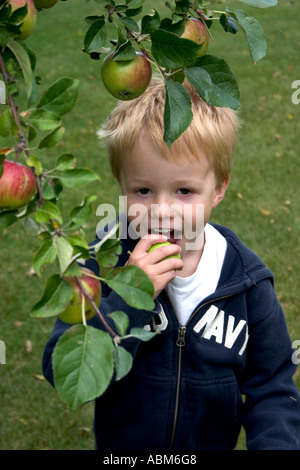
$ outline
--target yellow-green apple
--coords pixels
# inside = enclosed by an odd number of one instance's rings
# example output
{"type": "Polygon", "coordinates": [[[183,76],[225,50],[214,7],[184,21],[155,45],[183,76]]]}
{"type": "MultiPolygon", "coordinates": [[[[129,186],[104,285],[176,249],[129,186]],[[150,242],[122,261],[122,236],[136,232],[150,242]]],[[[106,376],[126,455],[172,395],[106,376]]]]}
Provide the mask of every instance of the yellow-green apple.
{"type": "MultiPolygon", "coordinates": [[[[73,290],[73,296],[66,309],[57,316],[66,323],[72,324],[81,323],[82,321],[82,302],[81,291],[75,277],[69,276],[65,278],[71,286],[73,290]]],[[[83,269],[84,273],[79,279],[83,286],[86,291],[93,300],[98,308],[99,307],[101,295],[101,286],[99,280],[92,276],[93,272],[87,269],[83,269]]],[[[87,320],[92,318],[96,313],[89,299],[85,296],[85,316],[87,320]]]]}
{"type": "Polygon", "coordinates": [[[185,38],[202,45],[201,50],[199,56],[200,57],[206,54],[208,48],[209,40],[209,34],[207,28],[204,23],[200,20],[193,18],[186,20],[184,31],[180,37],[185,38]]]}
{"type": "Polygon", "coordinates": [[[57,0],[34,0],[35,7],[38,9],[46,9],[51,8],[59,1],[57,0]]]}
{"type": "Polygon", "coordinates": [[[113,60],[115,52],[111,52],[104,60],[101,69],[101,76],[104,85],[111,95],[120,100],[128,101],[136,98],[144,92],[150,83],[152,72],[151,66],[145,55],[137,51],[134,59],[125,61],[117,60],[113,60]]]}
{"type": "Polygon", "coordinates": [[[11,6],[13,11],[24,6],[26,3],[27,5],[27,13],[22,21],[22,24],[20,28],[21,32],[18,38],[22,40],[27,39],[31,34],[33,30],[36,23],[36,8],[33,0],[8,0],[8,2],[11,6]]]}
{"type": "Polygon", "coordinates": [[[8,160],[4,160],[4,166],[2,175],[0,179],[0,208],[4,208],[14,210],[25,206],[30,201],[36,190],[36,182],[34,174],[27,166],[8,160]]]}
{"type": "MultiPolygon", "coordinates": [[[[148,252],[149,253],[161,247],[171,245],[171,243],[167,241],[165,242],[153,244],[149,249],[148,252]]],[[[180,259],[180,254],[174,254],[176,255],[171,255],[164,258],[161,261],[171,258],[175,258],[180,259]]]]}

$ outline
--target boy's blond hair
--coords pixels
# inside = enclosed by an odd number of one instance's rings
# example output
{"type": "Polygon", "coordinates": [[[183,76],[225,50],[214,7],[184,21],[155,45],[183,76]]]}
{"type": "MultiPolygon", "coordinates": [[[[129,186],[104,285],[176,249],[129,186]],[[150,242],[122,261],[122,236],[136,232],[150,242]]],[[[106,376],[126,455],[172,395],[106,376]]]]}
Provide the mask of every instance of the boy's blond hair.
{"type": "Polygon", "coordinates": [[[146,131],[165,159],[175,161],[179,163],[194,159],[201,158],[204,152],[215,173],[218,185],[230,179],[232,155],[237,136],[239,124],[237,112],[227,107],[215,107],[209,105],[201,99],[195,89],[187,80],[183,83],[192,100],[193,121],[186,131],[169,148],[164,141],[164,126],[163,119],[165,96],[164,82],[156,78],[141,96],[131,101],[119,103],[112,112],[97,134],[103,141],[108,151],[113,176],[120,182],[120,172],[122,152],[131,150],[143,132],[146,131]]]}

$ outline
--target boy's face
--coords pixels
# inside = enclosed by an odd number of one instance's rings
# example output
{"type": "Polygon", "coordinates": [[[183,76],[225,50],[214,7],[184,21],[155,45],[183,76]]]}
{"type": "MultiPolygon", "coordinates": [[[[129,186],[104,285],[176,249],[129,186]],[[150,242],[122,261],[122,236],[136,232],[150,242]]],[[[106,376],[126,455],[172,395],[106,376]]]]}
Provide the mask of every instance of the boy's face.
{"type": "Polygon", "coordinates": [[[204,155],[202,159],[189,161],[185,159],[180,163],[166,160],[148,137],[144,133],[131,151],[125,152],[121,158],[120,182],[123,196],[127,196],[127,213],[129,222],[141,237],[151,233],[160,233],[165,234],[170,242],[180,245],[182,259],[188,251],[201,249],[203,244],[203,228],[209,219],[211,212],[223,198],[229,182],[218,185],[215,174],[204,155]]]}

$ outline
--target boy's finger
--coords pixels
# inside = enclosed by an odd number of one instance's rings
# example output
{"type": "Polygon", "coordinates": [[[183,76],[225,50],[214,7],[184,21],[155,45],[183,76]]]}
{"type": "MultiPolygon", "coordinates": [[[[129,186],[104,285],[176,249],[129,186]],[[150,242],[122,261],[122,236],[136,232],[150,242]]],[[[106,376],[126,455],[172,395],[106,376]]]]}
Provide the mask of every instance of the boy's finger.
{"type": "MultiPolygon", "coordinates": [[[[155,263],[164,261],[165,259],[169,260],[170,259],[180,259],[180,252],[181,250],[179,246],[175,244],[173,244],[161,245],[159,242],[157,248],[153,244],[148,251],[148,254],[151,255],[151,263],[155,263]]],[[[150,256],[149,259],[150,261],[150,256]]]]}
{"type": "Polygon", "coordinates": [[[164,235],[154,234],[150,234],[143,237],[136,246],[139,250],[146,252],[150,249],[152,245],[154,245],[158,243],[163,243],[167,241],[167,237],[164,235]]]}

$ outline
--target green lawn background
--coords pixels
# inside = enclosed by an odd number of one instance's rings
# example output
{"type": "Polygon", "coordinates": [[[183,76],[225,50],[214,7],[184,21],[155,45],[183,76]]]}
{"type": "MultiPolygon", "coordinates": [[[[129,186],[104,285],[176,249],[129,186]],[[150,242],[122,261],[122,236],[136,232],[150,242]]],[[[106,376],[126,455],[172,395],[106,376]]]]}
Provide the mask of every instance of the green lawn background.
{"type": "MultiPolygon", "coordinates": [[[[300,78],[300,2],[283,0],[277,8],[257,10],[238,2],[229,0],[226,4],[231,8],[240,8],[259,19],[265,31],[269,44],[267,57],[255,65],[251,61],[242,32],[236,36],[224,34],[217,23],[211,31],[215,39],[208,52],[225,58],[238,77],[241,93],[243,127],[235,153],[231,183],[225,199],[213,214],[212,221],[230,226],[250,248],[260,256],[275,275],[277,293],[284,308],[292,340],[300,339],[299,304],[299,205],[300,199],[298,146],[300,130],[300,105],[292,104],[292,83],[300,78]]],[[[20,223],[4,231],[0,237],[0,338],[6,344],[6,365],[0,365],[0,449],[94,449],[94,442],[92,430],[93,404],[89,403],[78,410],[70,411],[47,382],[41,379],[41,360],[43,349],[54,323],[53,319],[41,320],[31,319],[29,313],[32,306],[41,296],[47,271],[40,280],[31,271],[32,256],[38,247],[37,241],[26,234],[20,223]]],[[[82,51],[84,34],[87,28],[83,17],[99,12],[96,2],[80,0],[67,0],[56,5],[52,10],[39,12],[35,32],[27,41],[37,54],[37,72],[42,78],[42,86],[47,86],[62,75],[80,79],[80,94],[73,112],[64,119],[66,131],[63,142],[43,156],[44,165],[66,151],[77,155],[78,166],[91,168],[101,176],[102,181],[76,191],[67,191],[62,202],[65,214],[87,194],[98,194],[93,215],[87,227],[87,232],[92,240],[98,220],[96,213],[96,205],[109,202],[118,203],[119,188],[111,176],[105,152],[97,140],[96,131],[116,102],[103,89],[100,78],[100,62],[91,60],[82,51]]],[[[153,7],[160,9],[163,2],[156,1],[146,2],[145,12],[153,7]]],[[[238,445],[239,450],[245,447],[243,436],[238,445]]],[[[299,367],[295,377],[300,387],[299,367]]]]}

